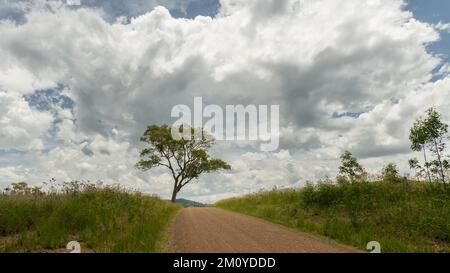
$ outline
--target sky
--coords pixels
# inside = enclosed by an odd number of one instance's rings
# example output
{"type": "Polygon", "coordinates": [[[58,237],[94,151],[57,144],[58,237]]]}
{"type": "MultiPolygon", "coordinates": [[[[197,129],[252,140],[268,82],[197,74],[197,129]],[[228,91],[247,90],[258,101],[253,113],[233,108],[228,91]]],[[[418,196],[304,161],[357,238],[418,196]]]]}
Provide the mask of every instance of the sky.
{"type": "Polygon", "coordinates": [[[211,153],[231,163],[232,171],[206,175],[185,189],[180,197],[206,202],[276,187],[302,187],[306,182],[337,176],[340,154],[345,150],[352,150],[369,172],[376,173],[388,162],[396,162],[403,174],[412,173],[407,166],[408,159],[417,155],[409,151],[408,128],[427,108],[434,106],[441,112],[445,121],[450,123],[450,3],[445,0],[342,0],[128,0],[81,0],[81,6],[68,5],[63,0],[0,0],[0,170],[0,187],[4,188],[12,182],[23,181],[35,186],[54,178],[60,182],[74,179],[117,183],[166,198],[170,196],[171,178],[162,168],[143,173],[134,168],[142,145],[138,140],[148,124],[171,124],[170,112],[173,106],[180,104],[192,105],[194,96],[202,96],[205,104],[228,105],[280,105],[280,148],[273,152],[260,152],[258,142],[218,142],[211,153]]]}

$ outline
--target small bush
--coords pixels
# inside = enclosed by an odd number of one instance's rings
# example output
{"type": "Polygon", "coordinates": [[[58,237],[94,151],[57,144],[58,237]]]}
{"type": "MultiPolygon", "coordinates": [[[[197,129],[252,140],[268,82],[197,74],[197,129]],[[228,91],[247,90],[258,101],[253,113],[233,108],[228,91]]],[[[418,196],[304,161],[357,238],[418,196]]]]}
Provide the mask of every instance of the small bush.
{"type": "Polygon", "coordinates": [[[334,206],[341,202],[343,197],[341,192],[338,190],[340,189],[338,186],[326,184],[321,184],[318,186],[309,186],[305,188],[301,197],[303,202],[305,206],[315,206],[323,208],[334,206]]]}

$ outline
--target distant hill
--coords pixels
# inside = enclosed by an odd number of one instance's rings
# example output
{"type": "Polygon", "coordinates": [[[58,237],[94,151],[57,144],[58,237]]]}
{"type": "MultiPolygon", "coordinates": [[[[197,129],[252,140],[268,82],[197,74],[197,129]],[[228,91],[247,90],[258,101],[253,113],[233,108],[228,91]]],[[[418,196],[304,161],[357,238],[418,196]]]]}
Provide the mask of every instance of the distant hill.
{"type": "Polygon", "coordinates": [[[178,199],[177,198],[176,203],[182,205],[184,207],[205,207],[206,205],[202,203],[190,200],[184,199],[178,199]]]}

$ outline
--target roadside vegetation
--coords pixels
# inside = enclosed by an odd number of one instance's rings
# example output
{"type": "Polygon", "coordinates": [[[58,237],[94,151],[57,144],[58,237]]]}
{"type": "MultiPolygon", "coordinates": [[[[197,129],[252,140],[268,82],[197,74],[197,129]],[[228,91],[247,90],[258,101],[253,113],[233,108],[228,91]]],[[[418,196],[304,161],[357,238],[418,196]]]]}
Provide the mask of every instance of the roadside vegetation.
{"type": "Polygon", "coordinates": [[[325,181],[315,186],[311,185],[303,189],[295,189],[257,193],[248,196],[221,201],[215,206],[257,217],[279,224],[306,232],[328,237],[345,244],[355,246],[365,251],[368,241],[379,241],[383,252],[450,252],[450,187],[438,184],[425,184],[421,182],[405,180],[395,181],[363,182],[339,184],[332,183],[325,181]]]}
{"type": "Polygon", "coordinates": [[[82,252],[159,252],[165,245],[167,237],[166,230],[180,207],[155,197],[150,197],[118,187],[104,186],[99,183],[95,184],[74,181],[59,186],[52,183],[46,192],[39,188],[29,188],[26,183],[14,183],[0,195],[0,252],[64,252],[69,241],[77,241],[81,243],[82,252]]]}
{"type": "Polygon", "coordinates": [[[264,192],[218,202],[215,206],[250,215],[306,232],[328,237],[340,242],[365,250],[368,242],[377,240],[381,245],[383,252],[450,252],[450,214],[449,157],[446,153],[447,132],[448,126],[442,122],[439,113],[433,108],[427,111],[425,117],[417,119],[410,131],[411,150],[422,153],[422,164],[418,158],[409,159],[409,165],[416,173],[416,178],[401,177],[395,163],[389,163],[381,171],[380,176],[369,175],[351,152],[345,151],[341,156],[341,165],[336,180],[327,179],[300,189],[264,192]]]}

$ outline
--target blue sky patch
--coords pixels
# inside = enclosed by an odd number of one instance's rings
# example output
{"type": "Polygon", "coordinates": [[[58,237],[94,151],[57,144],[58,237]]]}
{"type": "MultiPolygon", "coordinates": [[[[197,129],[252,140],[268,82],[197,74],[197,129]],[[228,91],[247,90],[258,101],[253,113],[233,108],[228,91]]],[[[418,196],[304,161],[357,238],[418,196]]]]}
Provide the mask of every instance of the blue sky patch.
{"type": "Polygon", "coordinates": [[[177,18],[190,18],[192,19],[199,15],[204,16],[208,16],[213,17],[217,14],[220,7],[220,4],[218,0],[201,0],[194,2],[190,3],[185,11],[176,10],[172,10],[170,11],[172,15],[173,16],[177,18]]]}
{"type": "Polygon", "coordinates": [[[67,96],[63,94],[64,86],[60,84],[56,88],[43,90],[39,90],[30,95],[24,96],[25,99],[31,107],[39,111],[52,113],[54,118],[52,126],[48,131],[49,135],[43,139],[44,142],[47,149],[63,144],[64,140],[59,140],[55,137],[58,131],[58,124],[62,122],[61,118],[57,115],[57,109],[66,109],[73,110],[75,104],[73,100],[67,96]]]}
{"type": "Polygon", "coordinates": [[[355,119],[360,117],[364,112],[343,112],[341,113],[335,112],[332,114],[332,118],[338,119],[339,118],[348,117],[355,118],[355,119]]]}
{"type": "MultiPolygon", "coordinates": [[[[450,1],[446,0],[408,0],[407,9],[413,12],[415,18],[421,21],[427,22],[431,24],[438,24],[439,22],[446,23],[450,22],[450,1]]],[[[447,31],[441,31],[441,41],[435,43],[428,46],[429,51],[442,56],[442,57],[446,62],[450,62],[450,33],[447,31]]]]}
{"type": "Polygon", "coordinates": [[[51,111],[55,106],[59,106],[63,109],[73,109],[74,105],[74,101],[67,96],[62,94],[64,87],[63,85],[58,85],[55,89],[37,90],[33,94],[24,96],[26,100],[30,106],[40,111],[51,111]]]}

